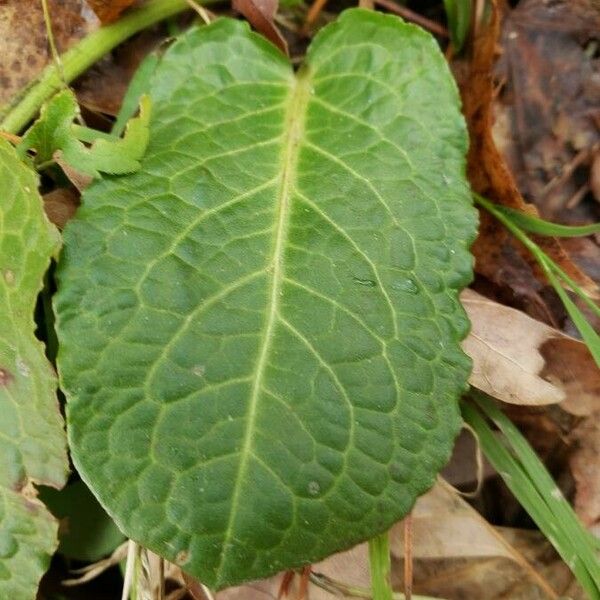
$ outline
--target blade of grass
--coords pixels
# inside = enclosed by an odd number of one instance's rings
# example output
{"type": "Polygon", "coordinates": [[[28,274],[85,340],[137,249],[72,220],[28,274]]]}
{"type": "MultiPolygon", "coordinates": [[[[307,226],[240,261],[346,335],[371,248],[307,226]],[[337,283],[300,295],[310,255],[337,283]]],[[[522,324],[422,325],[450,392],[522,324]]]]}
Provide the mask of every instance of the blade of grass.
{"type": "Polygon", "coordinates": [[[600,600],[600,562],[596,554],[591,534],[587,532],[545,468],[528,443],[511,421],[496,407],[492,401],[481,394],[473,392],[476,404],[465,402],[462,406],[464,420],[477,431],[483,452],[521,504],[555,548],[592,600],[600,600]],[[499,427],[501,434],[497,437],[486,420],[484,414],[499,427]]]}
{"type": "Polygon", "coordinates": [[[391,571],[391,563],[389,541],[389,532],[384,533],[368,541],[372,594],[373,600],[392,600],[393,596],[390,577],[391,571]]]}
{"type": "Polygon", "coordinates": [[[532,215],[507,207],[497,205],[496,209],[503,213],[510,218],[513,223],[523,230],[532,233],[545,236],[564,237],[588,236],[600,232],[600,223],[596,223],[582,226],[568,226],[547,221],[532,215]]]}
{"type": "Polygon", "coordinates": [[[566,309],[573,322],[581,334],[584,341],[588,347],[598,366],[600,367],[600,337],[579,309],[573,302],[563,288],[560,282],[553,271],[553,265],[546,262],[548,260],[546,256],[540,263],[566,309]]]}
{"type": "Polygon", "coordinates": [[[582,299],[589,308],[596,316],[600,317],[600,307],[582,290],[580,286],[561,269],[558,264],[557,264],[540,249],[540,255],[538,261],[540,257],[546,263],[545,266],[552,270],[552,272],[562,279],[567,286],[582,299]]]}
{"type": "Polygon", "coordinates": [[[450,33],[452,44],[456,52],[460,52],[468,35],[471,23],[471,12],[472,14],[471,0],[443,0],[448,22],[448,28],[450,33]]]}
{"type": "MultiPolygon", "coordinates": [[[[546,497],[549,489],[553,500],[557,500],[558,504],[552,504],[560,514],[561,518],[574,520],[578,531],[584,535],[589,550],[593,552],[595,547],[600,548],[600,541],[585,529],[573,509],[563,496],[549,472],[548,472],[527,440],[513,423],[499,408],[491,399],[484,394],[474,390],[474,398],[487,417],[491,419],[508,440],[514,451],[516,456],[542,496],[546,497]]],[[[591,562],[600,570],[600,559],[596,556],[596,560],[591,562]]],[[[600,571],[598,571],[597,577],[600,577],[600,571]]],[[[598,583],[600,588],[600,578],[598,583]]]]}
{"type": "Polygon", "coordinates": [[[600,367],[600,337],[586,319],[584,315],[569,297],[560,281],[561,279],[576,294],[583,300],[593,313],[600,317],[600,309],[586,293],[534,242],[522,231],[500,207],[478,195],[474,194],[475,201],[498,219],[533,255],[542,268],[549,281],[554,288],[597,363],[600,367]]]}

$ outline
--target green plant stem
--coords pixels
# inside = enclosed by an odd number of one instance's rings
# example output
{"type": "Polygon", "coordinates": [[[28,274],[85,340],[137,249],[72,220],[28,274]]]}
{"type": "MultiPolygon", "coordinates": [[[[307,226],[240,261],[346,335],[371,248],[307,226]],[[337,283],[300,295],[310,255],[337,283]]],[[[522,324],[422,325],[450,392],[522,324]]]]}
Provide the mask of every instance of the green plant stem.
{"type": "Polygon", "coordinates": [[[390,578],[391,566],[389,539],[389,532],[384,533],[371,539],[368,544],[369,550],[369,559],[373,600],[393,600],[393,594],[390,578]]]}
{"type": "Polygon", "coordinates": [[[103,27],[86,37],[61,56],[60,61],[64,83],[55,64],[48,65],[36,82],[32,85],[8,107],[6,115],[0,124],[0,130],[17,135],[38,112],[44,102],[63,87],[65,82],[70,83],[115,47],[136,33],[160,21],[168,18],[188,8],[187,0],[149,0],[145,5],[127,14],[114,24],[103,27]]]}

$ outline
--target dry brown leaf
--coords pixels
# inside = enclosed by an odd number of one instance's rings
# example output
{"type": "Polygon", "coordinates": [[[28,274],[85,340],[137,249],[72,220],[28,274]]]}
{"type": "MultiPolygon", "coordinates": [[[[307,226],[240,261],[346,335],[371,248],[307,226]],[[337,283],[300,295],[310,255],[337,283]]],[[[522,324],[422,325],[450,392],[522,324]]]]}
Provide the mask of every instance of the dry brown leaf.
{"type": "Polygon", "coordinates": [[[87,0],[87,2],[103,24],[109,23],[117,20],[123,11],[133,4],[137,0],[87,0]]]}
{"type": "Polygon", "coordinates": [[[460,296],[472,324],[471,333],[463,344],[463,348],[473,361],[473,370],[469,381],[475,387],[496,398],[508,403],[524,405],[546,405],[576,399],[581,403],[584,397],[597,402],[600,397],[600,375],[588,348],[583,343],[516,310],[488,299],[467,288],[460,296]]]}
{"type": "Polygon", "coordinates": [[[527,560],[541,577],[555,590],[560,594],[561,600],[588,600],[588,596],[578,583],[568,566],[558,555],[550,543],[540,531],[500,527],[495,529],[504,539],[508,543],[527,560]]]}
{"type": "MultiPolygon", "coordinates": [[[[561,405],[563,409],[571,414],[581,418],[580,424],[571,432],[570,439],[573,449],[569,459],[569,464],[575,483],[575,497],[574,501],[575,509],[584,524],[600,537],[600,462],[598,458],[600,454],[600,395],[580,394],[561,405]]],[[[589,374],[583,370],[579,373],[574,374],[574,378],[590,379],[595,382],[596,388],[600,388],[600,378],[597,373],[589,374]]]]}
{"type": "MultiPolygon", "coordinates": [[[[1,0],[0,5],[0,116],[4,107],[29,83],[33,80],[52,59],[48,43],[41,2],[30,0],[1,0]]],[[[63,52],[73,44],[98,26],[98,22],[83,0],[48,0],[49,13],[51,17],[53,33],[59,52],[63,52]]]]}
{"type": "Polygon", "coordinates": [[[286,41],[277,27],[274,21],[278,8],[278,0],[233,0],[232,4],[233,8],[244,16],[256,30],[267,38],[285,54],[288,55],[288,47],[286,41]]]}
{"type": "Polygon", "coordinates": [[[79,194],[73,188],[59,188],[43,195],[45,213],[51,222],[61,229],[63,229],[68,220],[74,215],[79,205],[79,194]]]}
{"type": "MultiPolygon", "coordinates": [[[[534,206],[525,202],[519,191],[512,175],[496,146],[492,135],[494,90],[492,73],[497,53],[497,42],[499,34],[499,15],[496,9],[488,27],[481,26],[475,39],[467,76],[461,79],[461,90],[464,113],[469,127],[470,143],[468,158],[468,171],[469,179],[474,190],[496,203],[534,215],[539,214],[534,206]]],[[[476,258],[476,270],[489,279],[501,285],[511,287],[511,273],[512,267],[509,248],[514,248],[528,265],[534,275],[545,283],[545,278],[536,262],[529,252],[509,236],[505,229],[486,213],[482,211],[480,233],[472,249],[476,258]]],[[[592,296],[598,295],[597,285],[572,262],[556,238],[532,236],[542,249],[573,279],[592,296]]]]}
{"type": "MultiPolygon", "coordinates": [[[[503,598],[513,600],[555,599],[559,596],[520,553],[504,539],[499,529],[492,526],[484,519],[447,484],[440,482],[427,494],[419,499],[413,512],[413,544],[415,588],[418,594],[441,595],[451,600],[469,598],[480,600],[497,600],[503,598]]],[[[397,528],[392,537],[393,574],[400,575],[403,552],[403,528],[397,528]]],[[[396,588],[402,590],[402,583],[398,577],[396,588]]]]}

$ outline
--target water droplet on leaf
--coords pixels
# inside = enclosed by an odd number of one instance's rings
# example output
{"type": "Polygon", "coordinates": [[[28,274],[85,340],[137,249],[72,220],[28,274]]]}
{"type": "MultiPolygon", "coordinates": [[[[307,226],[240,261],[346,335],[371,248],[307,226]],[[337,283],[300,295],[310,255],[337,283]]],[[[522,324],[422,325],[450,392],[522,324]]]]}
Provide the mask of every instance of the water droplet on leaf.
{"type": "Polygon", "coordinates": [[[414,280],[408,278],[403,280],[398,281],[392,284],[392,288],[396,290],[406,292],[412,294],[416,294],[420,291],[418,287],[414,280]]]}
{"type": "Polygon", "coordinates": [[[375,287],[378,285],[377,284],[374,280],[356,277],[353,277],[353,281],[357,284],[366,287],[375,287]]]}

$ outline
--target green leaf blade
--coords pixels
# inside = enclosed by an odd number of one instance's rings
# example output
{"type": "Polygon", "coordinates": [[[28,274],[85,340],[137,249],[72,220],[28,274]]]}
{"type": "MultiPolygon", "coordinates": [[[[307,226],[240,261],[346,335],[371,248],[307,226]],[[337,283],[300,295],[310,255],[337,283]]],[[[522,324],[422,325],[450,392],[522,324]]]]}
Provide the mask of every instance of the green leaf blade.
{"type": "Polygon", "coordinates": [[[0,198],[0,338],[0,451],[3,459],[0,465],[0,598],[34,598],[39,580],[56,546],[56,522],[36,497],[33,483],[59,487],[64,484],[67,472],[66,441],[56,395],[56,378],[44,355],[43,347],[34,334],[35,326],[33,318],[37,295],[41,288],[44,274],[59,246],[58,232],[45,218],[34,173],[21,162],[14,149],[5,140],[0,140],[0,179],[4,188],[0,198]]]}
{"type": "Polygon", "coordinates": [[[472,277],[468,247],[474,236],[475,218],[464,176],[465,129],[458,107],[457,94],[442,57],[428,35],[391,17],[351,10],[316,39],[298,76],[277,50],[235,21],[223,20],[188,34],[167,51],[156,71],[150,94],[153,105],[149,147],[139,174],[95,183],[87,192],[79,217],[68,226],[57,307],[61,340],[60,371],[68,396],[69,433],[78,470],[126,534],[173,560],[211,586],[219,588],[313,561],[382,532],[407,512],[446,461],[460,423],[456,399],[465,386],[470,364],[458,347],[468,327],[456,293],[472,277]],[[445,99],[423,110],[422,100],[433,92],[445,99]],[[346,94],[349,79],[361,84],[346,94]],[[371,44],[375,30],[382,42],[371,44]]]}

